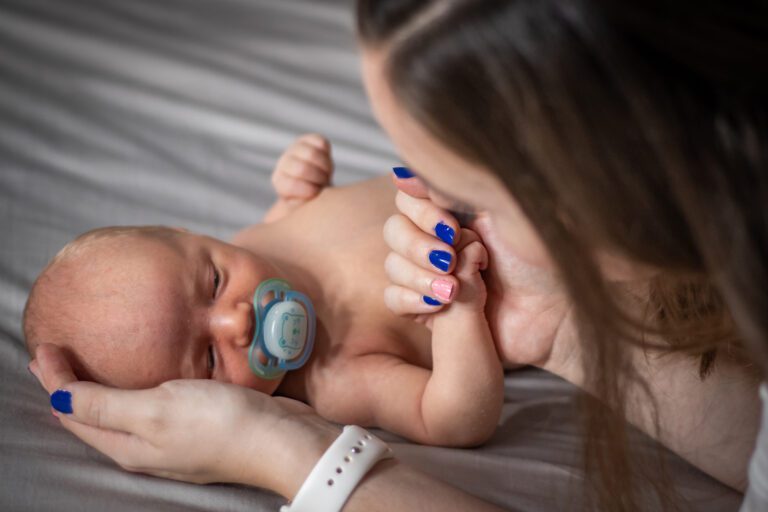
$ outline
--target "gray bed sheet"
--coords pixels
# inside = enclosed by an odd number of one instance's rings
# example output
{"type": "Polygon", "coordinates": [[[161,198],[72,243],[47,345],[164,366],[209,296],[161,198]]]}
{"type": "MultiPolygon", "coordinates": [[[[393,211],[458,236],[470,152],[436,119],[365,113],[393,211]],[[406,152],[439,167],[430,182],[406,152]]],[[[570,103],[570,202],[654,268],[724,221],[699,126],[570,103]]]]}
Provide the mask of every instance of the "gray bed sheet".
{"type": "MultiPolygon", "coordinates": [[[[180,510],[275,511],[283,500],[262,490],[227,485],[193,485],[127,473],[59,427],[49,412],[46,395],[26,369],[28,361],[19,328],[25,297],[35,276],[60,247],[78,233],[97,226],[116,224],[170,224],[225,238],[249,223],[258,222],[273,199],[268,177],[281,150],[302,132],[319,131],[332,139],[339,185],[386,173],[399,160],[371,116],[360,81],[350,1],[268,0],[0,0],[0,511],[180,510]]],[[[579,457],[581,439],[574,410],[575,390],[568,384],[540,371],[524,370],[507,375],[504,414],[494,440],[478,450],[458,450],[411,445],[388,435],[399,457],[440,478],[512,510],[570,510],[578,508],[583,477],[579,457]]],[[[668,453],[668,465],[673,482],[693,511],[736,510],[740,496],[668,453]]],[[[648,445],[641,435],[635,441],[648,445]]]]}

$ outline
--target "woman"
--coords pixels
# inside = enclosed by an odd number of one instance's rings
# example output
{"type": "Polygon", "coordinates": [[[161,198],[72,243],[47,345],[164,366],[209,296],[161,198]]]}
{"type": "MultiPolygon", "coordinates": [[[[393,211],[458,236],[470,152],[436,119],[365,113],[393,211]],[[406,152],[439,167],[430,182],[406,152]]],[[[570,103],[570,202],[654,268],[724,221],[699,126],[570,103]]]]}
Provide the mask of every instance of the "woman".
{"type": "MultiPolygon", "coordinates": [[[[384,297],[391,309],[404,315],[418,312],[419,283],[432,276],[413,251],[449,209],[477,212],[473,225],[491,253],[488,312],[503,360],[510,364],[533,364],[563,376],[610,406],[588,405],[586,462],[597,473],[596,498],[609,510],[631,510],[640,507],[634,468],[628,461],[622,415],[712,476],[741,491],[747,487],[746,468],[758,426],[757,375],[768,368],[768,211],[768,123],[764,95],[768,52],[766,7],[744,5],[739,12],[718,3],[571,1],[360,1],[357,9],[365,80],[376,115],[407,163],[421,179],[399,178],[398,215],[388,222],[384,234],[395,255],[387,269],[393,284],[384,297]]],[[[60,415],[63,425],[128,469],[196,482],[225,481],[261,486],[293,499],[308,473],[339,432],[301,404],[211,382],[179,381],[149,391],[127,392],[78,382],[56,348],[44,345],[32,365],[50,392],[62,386],[72,392],[74,414],[60,415]],[[253,445],[227,442],[246,430],[253,445]]],[[[392,460],[379,462],[351,495],[345,510],[495,510],[491,506],[392,460]]],[[[757,469],[752,499],[757,507],[766,476],[757,469]]]]}

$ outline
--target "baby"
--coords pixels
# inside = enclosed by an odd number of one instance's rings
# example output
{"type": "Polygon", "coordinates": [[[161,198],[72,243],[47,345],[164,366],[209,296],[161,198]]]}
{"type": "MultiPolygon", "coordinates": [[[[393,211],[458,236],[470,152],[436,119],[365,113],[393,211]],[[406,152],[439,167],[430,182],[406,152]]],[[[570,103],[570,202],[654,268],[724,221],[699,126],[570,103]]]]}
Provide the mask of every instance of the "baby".
{"type": "MultiPolygon", "coordinates": [[[[432,247],[414,247],[410,259],[417,254],[447,276],[450,270],[460,284],[453,287],[451,277],[432,284],[433,297],[413,295],[428,309],[442,297],[453,302],[429,318],[427,325],[394,315],[384,304],[385,258],[389,251],[382,238],[382,226],[394,210],[395,186],[385,177],[345,187],[329,187],[333,167],[329,142],[317,135],[304,135],[281,156],[271,178],[279,198],[262,223],[245,228],[229,243],[170,227],[111,227],[85,233],[63,248],[36,280],[26,304],[23,327],[30,354],[43,341],[61,345],[79,378],[122,388],[148,388],[178,378],[215,379],[305,401],[331,422],[380,427],[420,443],[467,447],[484,442],[496,428],[502,403],[502,370],[484,313],[486,291],[480,272],[487,266],[487,254],[473,231],[462,229],[456,245],[453,229],[441,223],[432,247]],[[266,330],[262,304],[254,304],[254,294],[261,283],[284,284],[306,296],[317,314],[314,347],[305,365],[290,372],[264,366],[267,356],[249,354],[255,334],[266,330]],[[450,243],[457,253],[451,262],[450,243]]],[[[313,322],[300,316],[285,336],[307,337],[313,322]]],[[[414,281],[421,270],[411,263],[414,281]]]]}

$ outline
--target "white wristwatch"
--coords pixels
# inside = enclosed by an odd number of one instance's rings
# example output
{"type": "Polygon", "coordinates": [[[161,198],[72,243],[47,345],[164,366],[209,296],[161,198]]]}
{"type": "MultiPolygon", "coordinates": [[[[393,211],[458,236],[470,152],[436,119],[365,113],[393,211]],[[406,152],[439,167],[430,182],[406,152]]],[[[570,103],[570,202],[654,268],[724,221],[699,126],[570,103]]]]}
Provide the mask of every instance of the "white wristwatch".
{"type": "Polygon", "coordinates": [[[387,444],[359,426],[345,426],[341,434],[327,450],[314,467],[291,503],[281,507],[280,512],[340,512],[349,497],[359,482],[374,465],[381,460],[393,457],[392,451],[387,444]]]}

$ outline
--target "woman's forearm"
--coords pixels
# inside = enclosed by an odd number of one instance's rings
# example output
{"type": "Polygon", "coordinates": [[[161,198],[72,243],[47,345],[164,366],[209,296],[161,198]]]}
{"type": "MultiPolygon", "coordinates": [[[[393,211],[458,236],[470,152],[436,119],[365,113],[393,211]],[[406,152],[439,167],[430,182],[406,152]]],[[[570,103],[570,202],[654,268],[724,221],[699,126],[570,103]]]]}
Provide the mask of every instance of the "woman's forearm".
{"type": "MultiPolygon", "coordinates": [[[[318,461],[340,434],[339,428],[312,414],[299,417],[293,417],[274,429],[279,437],[285,435],[284,442],[276,441],[266,447],[260,437],[254,437],[252,445],[246,443],[237,464],[241,467],[241,478],[229,481],[265,488],[291,499],[295,497],[318,461]],[[265,460],[274,461],[265,473],[265,460]]],[[[456,511],[499,512],[503,510],[429,476],[395,459],[387,459],[379,462],[367,473],[350,496],[343,512],[412,511],[456,511]]],[[[257,423],[259,415],[255,413],[257,423]]]]}
{"type": "MultiPolygon", "coordinates": [[[[646,383],[659,409],[655,411],[640,383],[632,381],[628,382],[625,419],[703,471],[735,489],[742,491],[746,488],[746,472],[759,427],[760,405],[758,393],[759,381],[752,372],[723,353],[719,355],[713,371],[704,379],[700,379],[698,359],[682,353],[665,353],[633,347],[629,348],[637,375],[646,383]],[[654,420],[654,411],[658,414],[659,431],[654,420]]],[[[589,392],[594,393],[582,369],[582,355],[577,343],[572,343],[567,353],[558,354],[545,368],[589,392]]]]}
{"type": "Polygon", "coordinates": [[[360,483],[347,502],[343,512],[370,512],[413,511],[426,512],[430,511],[451,512],[467,511],[480,512],[500,512],[505,510],[494,505],[490,504],[416,470],[396,460],[382,461],[374,467],[360,483]]]}

